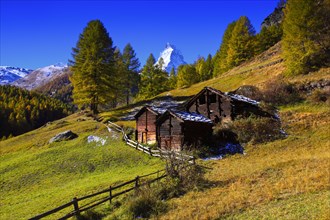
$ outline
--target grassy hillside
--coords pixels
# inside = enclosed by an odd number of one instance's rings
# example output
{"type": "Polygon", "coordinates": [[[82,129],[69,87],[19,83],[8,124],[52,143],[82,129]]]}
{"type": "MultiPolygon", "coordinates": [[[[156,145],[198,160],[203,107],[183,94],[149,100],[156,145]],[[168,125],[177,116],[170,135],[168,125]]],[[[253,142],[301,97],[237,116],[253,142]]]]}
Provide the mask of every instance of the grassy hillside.
{"type": "MultiPolygon", "coordinates": [[[[138,175],[146,174],[163,168],[162,162],[158,159],[147,156],[123,144],[119,135],[115,132],[109,133],[104,125],[82,115],[75,114],[33,131],[5,141],[0,141],[0,152],[1,198],[0,219],[24,219],[43,212],[70,201],[75,196],[79,197],[108,187],[112,184],[129,180],[138,175]],[[49,139],[56,134],[70,129],[80,136],[73,140],[48,144],[49,139]],[[96,135],[107,140],[104,146],[94,143],[87,143],[87,135],[96,135]]],[[[49,218],[54,220],[54,215],[49,218]]]]}
{"type": "Polygon", "coordinates": [[[330,129],[330,111],[328,106],[304,103],[291,106],[283,106],[280,111],[286,130],[289,135],[286,139],[264,144],[246,146],[246,155],[237,155],[228,157],[222,160],[214,161],[199,161],[202,165],[210,168],[205,177],[211,184],[204,191],[192,192],[182,197],[170,201],[171,209],[160,219],[266,219],[329,219],[329,203],[330,175],[329,171],[330,157],[329,147],[330,143],[329,135],[330,129]]]}
{"type": "MultiPolygon", "coordinates": [[[[161,219],[329,219],[330,179],[329,167],[330,163],[330,106],[326,103],[316,103],[308,100],[278,107],[284,130],[288,133],[288,137],[284,139],[262,144],[253,145],[249,144],[245,146],[245,155],[228,156],[224,159],[216,161],[208,161],[198,160],[199,164],[207,168],[205,177],[209,184],[202,191],[193,191],[179,198],[168,200],[169,210],[164,214],[156,218],[161,219]]],[[[262,89],[267,82],[281,76],[285,68],[281,56],[280,44],[277,44],[268,51],[214,79],[199,83],[187,88],[178,89],[160,94],[157,98],[168,96],[178,97],[194,95],[204,87],[209,86],[224,91],[232,91],[243,85],[254,85],[262,89]]],[[[325,68],[316,72],[283,79],[296,85],[303,85],[323,79],[330,80],[330,68],[325,68]]],[[[130,107],[103,114],[106,116],[116,117],[125,113],[130,107]]],[[[121,122],[128,125],[132,122],[121,122]]]]}

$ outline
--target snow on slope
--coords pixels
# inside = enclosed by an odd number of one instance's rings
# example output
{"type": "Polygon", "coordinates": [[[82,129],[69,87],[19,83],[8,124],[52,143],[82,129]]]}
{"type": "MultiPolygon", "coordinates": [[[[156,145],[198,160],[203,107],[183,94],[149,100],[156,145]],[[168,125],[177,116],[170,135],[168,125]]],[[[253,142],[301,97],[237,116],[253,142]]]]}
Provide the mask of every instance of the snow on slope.
{"type": "Polygon", "coordinates": [[[175,71],[176,69],[177,71],[178,66],[186,63],[182,54],[181,55],[181,51],[177,49],[174,45],[172,45],[169,43],[167,43],[165,49],[160,54],[160,56],[157,61],[155,65],[158,65],[161,58],[163,58],[164,64],[162,67],[162,69],[169,73],[174,66],[175,71]]]}
{"type": "Polygon", "coordinates": [[[57,64],[48,66],[41,68],[38,69],[32,72],[28,75],[12,83],[12,85],[13,85],[30,90],[43,85],[50,81],[55,77],[59,76],[60,75],[64,72],[64,70],[68,68],[68,64],[59,63],[57,64]]]}
{"type": "Polygon", "coordinates": [[[0,85],[10,84],[12,82],[26,76],[27,75],[33,71],[33,70],[22,68],[7,66],[0,66],[0,85]]]}

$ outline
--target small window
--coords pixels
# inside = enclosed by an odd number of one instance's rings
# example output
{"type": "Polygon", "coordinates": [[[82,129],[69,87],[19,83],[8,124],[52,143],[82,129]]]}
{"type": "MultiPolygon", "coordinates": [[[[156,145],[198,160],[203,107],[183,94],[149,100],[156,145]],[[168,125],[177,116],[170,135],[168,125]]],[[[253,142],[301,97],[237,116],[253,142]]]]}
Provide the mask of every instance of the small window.
{"type": "Polygon", "coordinates": [[[209,103],[216,103],[216,94],[212,94],[210,95],[209,96],[209,103]]]}
{"type": "Polygon", "coordinates": [[[199,104],[202,105],[200,104],[205,104],[206,102],[205,96],[204,95],[200,97],[199,100],[199,104]]]}

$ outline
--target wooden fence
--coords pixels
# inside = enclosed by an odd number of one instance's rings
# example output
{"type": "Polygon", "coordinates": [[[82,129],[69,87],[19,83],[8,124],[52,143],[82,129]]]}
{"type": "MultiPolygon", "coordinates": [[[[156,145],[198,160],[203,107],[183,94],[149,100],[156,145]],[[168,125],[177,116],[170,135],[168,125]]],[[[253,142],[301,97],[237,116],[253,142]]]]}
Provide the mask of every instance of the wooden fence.
{"type": "Polygon", "coordinates": [[[119,184],[120,185],[111,186],[107,189],[88,195],[79,198],[75,197],[69,202],[57,207],[53,209],[38,215],[31,218],[28,220],[37,220],[53,214],[58,212],[71,206],[73,211],[68,212],[63,216],[56,219],[66,219],[73,216],[79,216],[81,212],[83,212],[92,208],[108,201],[111,203],[112,199],[129,192],[137,189],[141,186],[148,185],[161,179],[167,176],[166,172],[163,170],[141,176],[137,176],[137,177],[129,181],[119,184]],[[149,177],[152,175],[157,175],[157,178],[150,179],[143,181],[143,178],[149,177]],[[82,201],[86,203],[82,205],[78,205],[83,202],[82,201]]]}
{"type": "MultiPolygon", "coordinates": [[[[28,220],[37,220],[61,211],[61,210],[68,209],[71,205],[72,211],[57,219],[66,219],[73,216],[79,216],[81,212],[83,212],[108,201],[111,203],[112,199],[136,189],[141,186],[145,185],[150,184],[163,178],[167,176],[166,172],[162,173],[164,170],[137,177],[131,180],[115,186],[111,186],[107,189],[88,195],[79,198],[75,197],[69,202],[59,206],[53,209],[33,217],[28,220]],[[157,175],[157,177],[153,179],[142,182],[142,178],[146,178],[152,175],[157,175]]],[[[126,144],[151,156],[159,157],[164,159],[169,158],[176,159],[177,161],[186,162],[190,164],[195,164],[195,158],[192,156],[186,155],[182,153],[173,151],[167,151],[159,149],[155,150],[148,147],[144,146],[137,142],[130,139],[121,127],[114,123],[108,121],[108,124],[112,126],[115,130],[122,133],[124,140],[126,144]]],[[[107,126],[108,130],[110,128],[107,126]]]]}
{"type": "MultiPolygon", "coordinates": [[[[168,151],[160,149],[155,150],[148,147],[142,145],[136,141],[130,139],[125,132],[122,127],[108,120],[108,124],[117,131],[121,133],[126,144],[134,148],[152,156],[158,157],[166,159],[167,158],[173,158],[173,157],[178,160],[185,161],[186,161],[191,164],[195,164],[195,157],[193,156],[187,155],[180,152],[172,151],[168,151]]],[[[110,128],[107,125],[108,129],[110,128]]]]}

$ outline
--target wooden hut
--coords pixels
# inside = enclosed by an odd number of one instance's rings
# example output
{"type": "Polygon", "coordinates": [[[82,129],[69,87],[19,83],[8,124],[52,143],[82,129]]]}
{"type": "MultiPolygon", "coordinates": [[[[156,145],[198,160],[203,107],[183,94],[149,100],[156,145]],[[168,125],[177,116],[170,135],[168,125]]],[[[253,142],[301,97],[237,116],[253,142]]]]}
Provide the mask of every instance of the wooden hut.
{"type": "Polygon", "coordinates": [[[231,93],[224,93],[216,89],[210,87],[206,87],[187,102],[186,107],[186,111],[201,114],[212,120],[215,124],[221,122],[230,120],[234,120],[237,116],[247,117],[253,114],[259,116],[271,117],[271,115],[260,108],[257,101],[248,98],[244,96],[238,95],[231,93]]]}
{"type": "Polygon", "coordinates": [[[155,122],[160,116],[162,114],[167,110],[165,109],[159,108],[151,106],[145,106],[134,116],[136,120],[136,131],[135,136],[137,141],[141,143],[150,144],[154,144],[157,140],[156,130],[156,126],[155,122]]]}
{"type": "Polygon", "coordinates": [[[189,148],[192,146],[197,146],[202,143],[209,139],[212,134],[212,130],[213,124],[211,120],[202,115],[196,113],[192,113],[180,111],[174,111],[168,110],[161,116],[160,116],[156,123],[157,127],[158,147],[162,149],[179,151],[184,149],[184,145],[189,148]]]}

